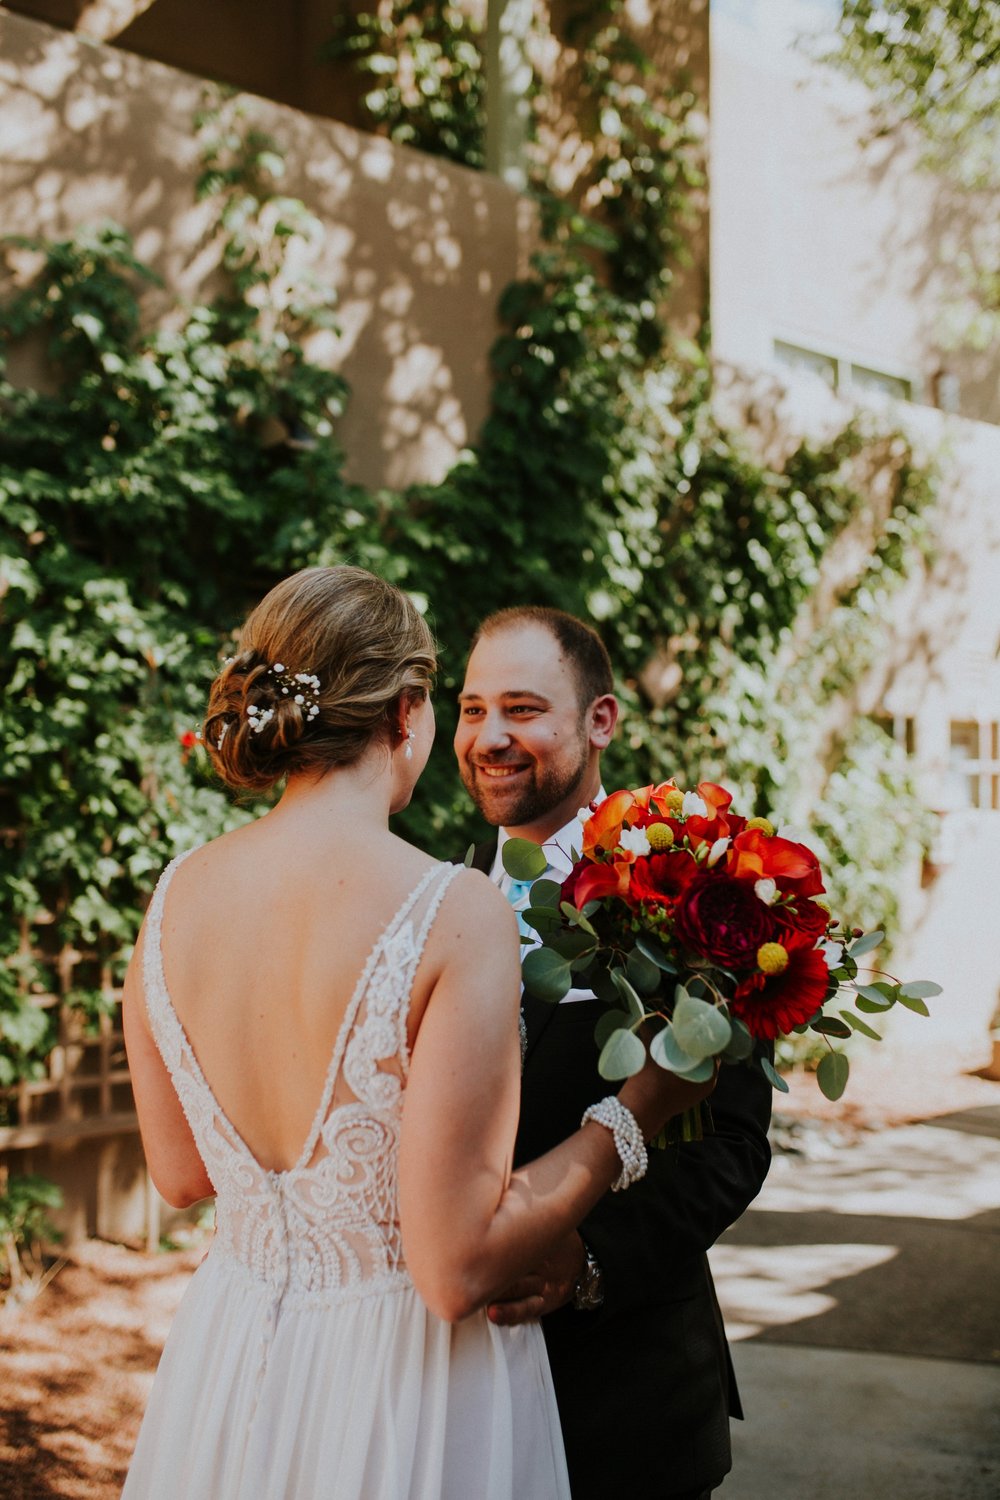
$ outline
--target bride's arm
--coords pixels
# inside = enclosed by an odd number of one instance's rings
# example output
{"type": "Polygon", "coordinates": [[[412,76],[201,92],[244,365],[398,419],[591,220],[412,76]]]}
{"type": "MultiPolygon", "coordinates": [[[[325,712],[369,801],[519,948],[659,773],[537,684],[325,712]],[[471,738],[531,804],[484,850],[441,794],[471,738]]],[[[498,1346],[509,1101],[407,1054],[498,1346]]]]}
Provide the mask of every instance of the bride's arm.
{"type": "MultiPolygon", "coordinates": [[[[451,1322],[468,1315],[542,1260],[549,1249],[588,1213],[622,1172],[611,1131],[592,1121],[544,1156],[511,1174],[511,1160],[518,1113],[520,1072],[517,1017],[520,989],[516,920],[506,901],[485,877],[468,876],[455,883],[432,931],[433,952],[443,955],[417,1035],[405,1098],[400,1161],[400,1205],[404,1251],[415,1283],[431,1310],[451,1322]]],[[[666,1119],[704,1097],[709,1088],[686,1084],[650,1064],[620,1089],[617,1097],[633,1112],[646,1140],[659,1131],[666,1119]]]]}
{"type": "Polygon", "coordinates": [[[128,1061],[143,1147],[150,1175],[161,1196],[173,1207],[183,1208],[214,1194],[215,1190],[209,1178],[168,1072],[150,1031],[143,998],[141,956],[144,937],[141,933],[124,982],[123,1027],[128,1061]]]}

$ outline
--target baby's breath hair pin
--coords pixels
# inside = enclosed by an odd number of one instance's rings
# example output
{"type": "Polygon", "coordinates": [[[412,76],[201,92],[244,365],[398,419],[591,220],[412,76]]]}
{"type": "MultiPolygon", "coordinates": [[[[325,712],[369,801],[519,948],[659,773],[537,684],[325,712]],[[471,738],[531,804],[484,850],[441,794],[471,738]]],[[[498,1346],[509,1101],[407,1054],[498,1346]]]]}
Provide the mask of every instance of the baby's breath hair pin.
{"type": "Polygon", "coordinates": [[[257,705],[251,704],[247,706],[246,712],[249,722],[249,728],[252,733],[260,733],[274,717],[274,710],[270,708],[260,709],[257,705]]]}
{"type": "Polygon", "coordinates": [[[319,716],[319,706],[318,697],[321,687],[320,678],[314,674],[305,672],[289,673],[281,662],[272,665],[268,670],[278,683],[282,696],[292,696],[294,702],[303,708],[307,721],[319,716]]]}

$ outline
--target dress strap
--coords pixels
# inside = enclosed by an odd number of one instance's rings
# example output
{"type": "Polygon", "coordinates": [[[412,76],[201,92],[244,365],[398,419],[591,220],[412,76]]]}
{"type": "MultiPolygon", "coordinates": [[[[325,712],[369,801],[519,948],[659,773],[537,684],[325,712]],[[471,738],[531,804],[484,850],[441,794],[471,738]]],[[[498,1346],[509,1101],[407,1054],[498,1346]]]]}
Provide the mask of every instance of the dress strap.
{"type": "Polygon", "coordinates": [[[402,1001],[397,1018],[398,1053],[404,1080],[408,1075],[410,1062],[407,1032],[413,982],[432,926],[445,895],[454,879],[463,871],[464,867],[459,865],[445,864],[436,882],[431,885],[427,903],[411,949],[402,1001]]]}
{"type": "MultiPolygon", "coordinates": [[[[384,999],[395,992],[400,993],[399,1010],[408,1011],[408,996],[415,965],[411,967],[409,961],[414,945],[412,916],[421,899],[452,866],[435,864],[427,871],[408,895],[374,943],[343,1017],[328,1068],[323,1091],[311,1128],[295,1167],[303,1168],[311,1159],[330,1109],[336,1084],[363,1007],[370,999],[373,985],[384,999]],[[379,981],[384,968],[389,970],[390,978],[386,995],[379,981]]],[[[405,1017],[404,1013],[402,1065],[405,1069],[405,1017]]],[[[431,904],[435,910],[440,898],[432,896],[431,904]]],[[[390,1030],[390,1037],[399,1035],[390,1030]]]]}
{"type": "Polygon", "coordinates": [[[195,850],[188,850],[172,859],[160,875],[146,914],[143,950],[143,990],[147,1013],[154,1035],[159,1040],[172,1009],[165,977],[161,942],[162,920],[167,890],[177,868],[195,850]]]}

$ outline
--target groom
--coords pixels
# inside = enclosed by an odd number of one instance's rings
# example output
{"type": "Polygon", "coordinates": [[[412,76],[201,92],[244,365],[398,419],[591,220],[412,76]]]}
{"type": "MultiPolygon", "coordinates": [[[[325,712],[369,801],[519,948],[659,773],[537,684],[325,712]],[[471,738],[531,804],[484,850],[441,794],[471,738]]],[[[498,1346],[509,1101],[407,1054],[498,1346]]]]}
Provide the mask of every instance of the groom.
{"type": "MultiPolygon", "coordinates": [[[[731,1467],[729,1417],[742,1415],[706,1251],[757,1195],[768,1169],[771,1088],[758,1067],[724,1066],[711,1101],[714,1130],[700,1142],[650,1151],[648,1176],[622,1193],[609,1194],[533,1276],[513,1286],[489,1312],[496,1323],[515,1323],[542,1315],[575,1500],[705,1500],[731,1467]]],[[[498,851],[509,836],[531,839],[548,855],[551,879],[569,872],[571,849],[582,844],[577,811],[601,795],[600,755],[613,736],[618,713],[609,658],[596,633],[576,618],[548,608],[505,610],[482,621],[471,646],[455,739],[460,774],[471,797],[498,837],[477,848],[474,863],[514,897],[498,851]]],[[[526,1047],[516,1165],[540,1155],[577,1129],[586,1106],[615,1089],[598,1075],[594,1025],[604,1008],[590,992],[572,991],[556,1006],[525,996],[526,1047]]]]}

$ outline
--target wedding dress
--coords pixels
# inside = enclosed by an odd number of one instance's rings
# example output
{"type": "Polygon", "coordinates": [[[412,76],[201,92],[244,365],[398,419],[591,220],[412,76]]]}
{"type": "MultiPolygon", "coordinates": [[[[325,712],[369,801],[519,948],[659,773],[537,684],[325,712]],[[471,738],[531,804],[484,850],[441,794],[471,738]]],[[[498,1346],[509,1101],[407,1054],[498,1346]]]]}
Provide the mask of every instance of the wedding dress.
{"type": "Polygon", "coordinates": [[[143,980],[150,1025],[217,1193],[217,1229],[211,1249],[187,1288],[157,1371],[122,1500],[570,1500],[561,1436],[541,1328],[537,1323],[499,1330],[481,1312],[452,1325],[428,1311],[408,1275],[402,1251],[397,1202],[397,1168],[402,1102],[408,1072],[407,1013],[412,982],[431,923],[456,867],[436,866],[420,881],[374,944],[344,1016],[312,1128],[295,1165],[284,1172],[263,1169],[218,1104],[167,992],[161,949],[162,909],[176,859],[160,878],[147,918],[143,980]]]}

